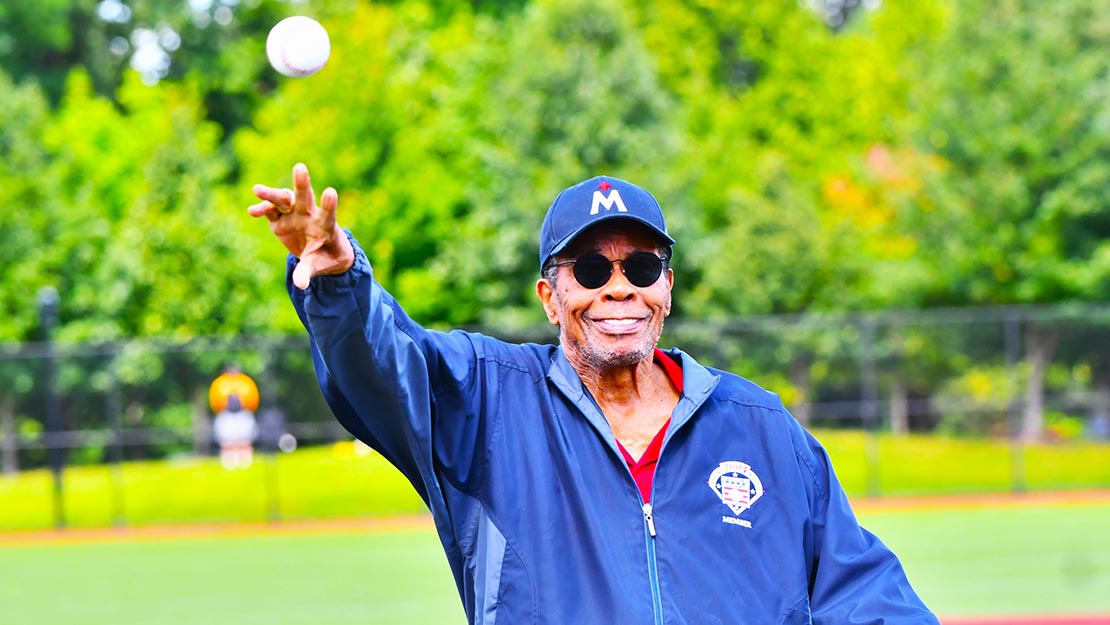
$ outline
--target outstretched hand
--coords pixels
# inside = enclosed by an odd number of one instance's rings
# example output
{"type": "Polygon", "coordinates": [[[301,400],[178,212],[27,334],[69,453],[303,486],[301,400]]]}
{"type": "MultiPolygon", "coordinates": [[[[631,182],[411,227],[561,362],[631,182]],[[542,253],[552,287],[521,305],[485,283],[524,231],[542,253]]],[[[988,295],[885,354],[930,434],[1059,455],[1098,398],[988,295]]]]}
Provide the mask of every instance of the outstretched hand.
{"type": "Polygon", "coordinates": [[[254,194],[262,201],[249,207],[247,212],[254,217],[267,217],[272,232],[299,261],[293,273],[293,282],[298,288],[307,289],[312,276],[344,273],[353,265],[355,257],[353,247],[335,220],[339,196],[333,187],[324,189],[317,207],[307,167],[301,162],[293,167],[294,189],[269,187],[259,184],[253,187],[254,194]]]}

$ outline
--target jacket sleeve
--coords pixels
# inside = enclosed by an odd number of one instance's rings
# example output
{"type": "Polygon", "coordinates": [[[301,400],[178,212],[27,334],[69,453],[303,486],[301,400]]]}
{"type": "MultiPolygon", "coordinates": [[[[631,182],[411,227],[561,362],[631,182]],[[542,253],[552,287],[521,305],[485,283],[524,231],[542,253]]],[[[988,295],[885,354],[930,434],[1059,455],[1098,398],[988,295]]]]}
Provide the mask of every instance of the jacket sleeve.
{"type": "Polygon", "coordinates": [[[812,552],[809,565],[810,605],[814,625],[852,624],[919,625],[938,625],[938,621],[914,591],[898,558],[877,536],[860,526],[823,448],[809,433],[798,426],[802,446],[796,447],[799,459],[813,479],[810,493],[812,552]]]}
{"type": "Polygon", "coordinates": [[[460,481],[476,478],[474,472],[482,466],[475,448],[483,429],[475,383],[480,344],[473,336],[457,331],[449,333],[430,331],[411,320],[391,295],[373,279],[372,269],[361,247],[348,233],[356,255],[355,265],[342,275],[314,277],[305,291],[293,286],[291,275],[298,259],[290,256],[287,267],[287,289],[300,318],[308,332],[318,385],[337,419],[349,432],[381,453],[411,481],[427,504],[438,498],[436,480],[441,476],[460,481]]]}

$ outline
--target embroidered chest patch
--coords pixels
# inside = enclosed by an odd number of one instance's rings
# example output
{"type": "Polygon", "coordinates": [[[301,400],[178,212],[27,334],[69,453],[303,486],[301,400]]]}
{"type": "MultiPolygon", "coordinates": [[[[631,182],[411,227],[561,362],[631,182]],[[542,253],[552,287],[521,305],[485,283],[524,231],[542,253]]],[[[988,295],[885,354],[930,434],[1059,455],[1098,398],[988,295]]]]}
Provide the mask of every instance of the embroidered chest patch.
{"type": "Polygon", "coordinates": [[[763,496],[764,490],[761,480],[748,464],[737,461],[727,461],[719,464],[710,475],[707,484],[732,512],[734,516],[722,516],[722,522],[752,528],[750,521],[737,518],[763,496]]]}

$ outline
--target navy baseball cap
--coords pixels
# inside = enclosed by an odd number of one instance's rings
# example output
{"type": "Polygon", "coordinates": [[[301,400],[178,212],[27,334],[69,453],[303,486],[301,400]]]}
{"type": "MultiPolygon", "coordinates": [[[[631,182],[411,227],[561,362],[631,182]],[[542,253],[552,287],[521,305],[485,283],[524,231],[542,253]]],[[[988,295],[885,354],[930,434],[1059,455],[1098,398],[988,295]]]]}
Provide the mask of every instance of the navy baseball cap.
{"type": "Polygon", "coordinates": [[[546,214],[541,230],[539,249],[540,269],[550,257],[558,254],[586,229],[605,221],[616,219],[632,220],[646,226],[668,246],[676,243],[668,234],[662,210],[658,202],[647,190],[623,180],[607,176],[599,176],[584,181],[566,189],[557,196],[546,214]]]}

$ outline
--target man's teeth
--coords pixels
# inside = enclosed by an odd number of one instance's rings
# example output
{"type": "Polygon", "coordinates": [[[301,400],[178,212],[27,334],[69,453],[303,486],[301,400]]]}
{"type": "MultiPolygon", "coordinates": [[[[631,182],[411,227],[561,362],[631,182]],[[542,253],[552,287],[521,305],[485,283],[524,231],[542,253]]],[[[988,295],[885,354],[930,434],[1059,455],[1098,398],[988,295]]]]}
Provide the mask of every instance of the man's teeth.
{"type": "Polygon", "coordinates": [[[632,325],[639,321],[639,319],[633,318],[622,318],[620,319],[605,319],[601,320],[602,322],[613,325],[632,325]]]}

